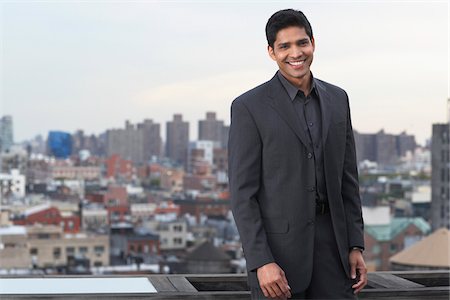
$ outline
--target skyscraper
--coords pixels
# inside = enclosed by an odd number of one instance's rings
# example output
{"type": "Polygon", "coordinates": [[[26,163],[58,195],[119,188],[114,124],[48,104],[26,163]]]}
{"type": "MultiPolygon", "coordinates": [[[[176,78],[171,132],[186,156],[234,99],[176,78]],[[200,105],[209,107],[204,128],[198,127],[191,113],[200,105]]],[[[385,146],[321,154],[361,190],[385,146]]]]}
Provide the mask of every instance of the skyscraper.
{"type": "Polygon", "coordinates": [[[450,162],[449,158],[450,148],[450,123],[445,123],[443,124],[433,124],[432,131],[431,153],[432,157],[432,178],[431,182],[432,192],[432,201],[431,206],[432,224],[433,230],[443,227],[450,228],[450,216],[449,212],[450,192],[450,162]]]}
{"type": "Polygon", "coordinates": [[[187,151],[189,143],[189,123],[182,120],[182,114],[174,114],[173,121],[168,121],[166,124],[166,156],[178,163],[183,165],[186,169],[187,157],[187,151]]]}
{"type": "Polygon", "coordinates": [[[389,166],[397,163],[399,158],[405,155],[407,151],[413,152],[416,147],[415,137],[404,132],[399,135],[388,134],[383,131],[385,130],[381,130],[375,134],[363,134],[355,131],[355,142],[358,162],[365,160],[373,161],[383,166],[389,166]]]}
{"type": "Polygon", "coordinates": [[[160,125],[150,120],[146,119],[142,123],[138,123],[136,126],[127,121],[124,129],[111,129],[106,131],[106,154],[109,156],[116,154],[120,155],[123,159],[129,159],[136,163],[143,163],[149,160],[154,156],[160,157],[162,142],[160,135],[160,125]]]}
{"type": "Polygon", "coordinates": [[[227,131],[224,128],[224,122],[216,119],[216,112],[206,112],[206,120],[199,120],[199,124],[198,129],[199,131],[198,140],[210,141],[219,142],[222,148],[224,145],[224,135],[227,131]]]}
{"type": "Polygon", "coordinates": [[[72,153],[72,138],[70,133],[63,132],[59,131],[50,131],[48,136],[47,143],[47,150],[48,154],[52,155],[58,158],[64,159],[69,157],[72,153]]]}
{"type": "Polygon", "coordinates": [[[14,142],[13,135],[13,123],[12,116],[6,115],[0,119],[0,152],[5,151],[9,151],[14,142]]]}

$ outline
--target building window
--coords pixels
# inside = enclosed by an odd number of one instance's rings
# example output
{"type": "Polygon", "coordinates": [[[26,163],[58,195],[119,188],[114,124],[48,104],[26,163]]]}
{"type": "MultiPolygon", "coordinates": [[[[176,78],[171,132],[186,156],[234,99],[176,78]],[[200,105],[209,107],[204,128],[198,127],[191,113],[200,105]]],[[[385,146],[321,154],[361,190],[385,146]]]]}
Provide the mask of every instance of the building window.
{"type": "Polygon", "coordinates": [[[59,259],[61,256],[61,249],[60,247],[57,247],[53,248],[53,258],[55,259],[59,259]]]}
{"type": "Polygon", "coordinates": [[[138,253],[142,253],[142,245],[138,245],[137,247],[137,251],[138,253]]]}
{"type": "Polygon", "coordinates": [[[149,253],[149,246],[148,245],[144,245],[144,253],[149,253]]]}
{"type": "Polygon", "coordinates": [[[129,248],[130,246],[130,251],[133,252],[135,251],[134,245],[130,245],[129,248]]]}
{"type": "Polygon", "coordinates": [[[381,266],[381,259],[380,258],[376,258],[374,261],[374,263],[377,269],[379,269],[381,266]]]}
{"type": "Polygon", "coordinates": [[[70,256],[68,255],[73,256],[75,253],[75,248],[73,247],[66,247],[66,255],[70,256]]]}
{"type": "Polygon", "coordinates": [[[182,239],[180,238],[174,238],[173,241],[174,244],[177,245],[181,245],[182,243],[182,239]]]}
{"type": "Polygon", "coordinates": [[[82,255],[86,255],[88,252],[88,248],[86,247],[79,247],[78,249],[80,254],[82,255]]]}
{"type": "Polygon", "coordinates": [[[374,245],[372,248],[372,253],[376,255],[380,253],[380,249],[381,250],[379,245],[374,245]]]}
{"type": "Polygon", "coordinates": [[[395,244],[390,244],[390,252],[392,253],[397,252],[397,245],[395,244]]]}
{"type": "Polygon", "coordinates": [[[102,253],[105,251],[105,247],[103,246],[95,246],[94,248],[94,252],[98,255],[104,254],[102,253]]]}
{"type": "Polygon", "coordinates": [[[94,264],[95,267],[100,267],[104,264],[100,261],[95,261],[94,264]]]}
{"type": "Polygon", "coordinates": [[[31,248],[30,251],[30,255],[38,255],[38,249],[36,248],[31,248]]]}

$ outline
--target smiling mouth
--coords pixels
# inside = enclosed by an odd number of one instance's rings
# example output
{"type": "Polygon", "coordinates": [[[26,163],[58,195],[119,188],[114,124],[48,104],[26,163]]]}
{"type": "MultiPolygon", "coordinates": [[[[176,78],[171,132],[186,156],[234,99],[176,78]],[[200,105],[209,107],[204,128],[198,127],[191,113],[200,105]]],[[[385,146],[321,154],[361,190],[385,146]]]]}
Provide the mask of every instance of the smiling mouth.
{"type": "Polygon", "coordinates": [[[293,66],[300,66],[304,64],[305,60],[301,60],[299,61],[288,61],[287,63],[293,66]]]}

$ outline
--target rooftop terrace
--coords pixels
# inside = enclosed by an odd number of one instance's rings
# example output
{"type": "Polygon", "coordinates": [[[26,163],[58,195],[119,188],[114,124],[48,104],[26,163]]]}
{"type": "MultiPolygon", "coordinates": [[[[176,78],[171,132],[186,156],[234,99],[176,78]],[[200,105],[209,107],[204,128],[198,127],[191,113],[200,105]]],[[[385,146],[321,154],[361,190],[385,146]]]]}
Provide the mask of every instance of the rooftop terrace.
{"type": "MultiPolygon", "coordinates": [[[[248,290],[245,275],[231,274],[197,274],[175,275],[140,275],[129,276],[44,276],[20,277],[4,276],[0,277],[0,293],[1,299],[90,299],[135,299],[139,298],[156,299],[250,299],[250,294],[248,290]]],[[[360,299],[397,299],[402,300],[431,299],[435,300],[444,299],[449,299],[450,294],[449,281],[449,269],[440,271],[374,272],[368,274],[369,280],[368,286],[360,293],[360,299]]]]}

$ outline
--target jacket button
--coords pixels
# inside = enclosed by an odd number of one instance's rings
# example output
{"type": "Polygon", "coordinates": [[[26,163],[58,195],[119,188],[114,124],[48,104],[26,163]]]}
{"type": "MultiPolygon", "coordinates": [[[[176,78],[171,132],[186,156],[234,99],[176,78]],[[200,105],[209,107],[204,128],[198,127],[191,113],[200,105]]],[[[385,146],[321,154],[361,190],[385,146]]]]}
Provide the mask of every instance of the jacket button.
{"type": "Polygon", "coordinates": [[[309,188],[308,189],[309,192],[313,192],[317,189],[315,187],[311,187],[309,188]]]}
{"type": "Polygon", "coordinates": [[[314,225],[314,221],[312,220],[308,220],[307,224],[310,225],[308,226],[314,225]]]}
{"type": "Polygon", "coordinates": [[[314,156],[313,155],[311,152],[307,154],[307,158],[310,159],[314,156]]]}

